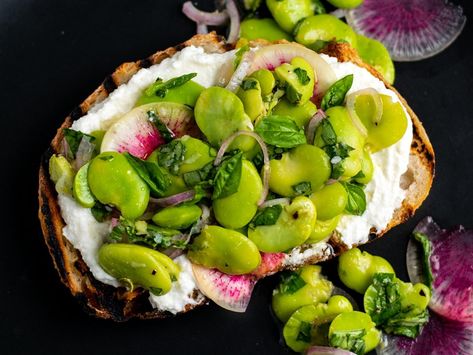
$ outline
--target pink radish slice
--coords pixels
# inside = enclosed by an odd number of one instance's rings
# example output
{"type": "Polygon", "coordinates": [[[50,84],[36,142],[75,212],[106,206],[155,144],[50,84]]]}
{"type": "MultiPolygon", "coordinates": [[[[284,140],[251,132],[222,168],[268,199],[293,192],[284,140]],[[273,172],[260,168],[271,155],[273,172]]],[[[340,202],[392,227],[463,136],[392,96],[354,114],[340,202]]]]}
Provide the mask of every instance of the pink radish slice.
{"type": "Polygon", "coordinates": [[[221,307],[234,312],[245,312],[251,298],[251,296],[256,280],[255,276],[250,274],[244,275],[229,275],[221,272],[215,269],[209,269],[192,263],[193,272],[197,283],[197,286],[202,293],[221,307]]]}
{"type": "Polygon", "coordinates": [[[282,265],[287,255],[283,253],[269,253],[261,252],[261,263],[257,270],[253,272],[253,276],[254,275],[259,278],[266,276],[273,273],[277,272],[282,265]]]}
{"type": "Polygon", "coordinates": [[[347,12],[346,18],[349,25],[357,32],[380,41],[386,46],[394,61],[414,61],[424,59],[439,53],[448,47],[461,33],[466,21],[462,8],[444,0],[365,0],[361,6],[347,12]]]}
{"type": "Polygon", "coordinates": [[[180,104],[167,102],[158,102],[140,106],[132,110],[126,114],[117,121],[109,128],[104,136],[101,147],[101,152],[112,151],[123,152],[127,152],[139,158],[144,159],[160,145],[165,143],[154,124],[149,121],[147,111],[154,111],[161,121],[174,133],[176,137],[180,137],[186,134],[198,136],[199,132],[194,120],[192,109],[180,104]]]}
{"type": "MultiPolygon", "coordinates": [[[[461,226],[448,230],[441,229],[431,217],[427,217],[416,226],[415,232],[421,233],[427,237],[430,245],[430,254],[428,258],[433,277],[432,288],[432,296],[429,306],[435,312],[449,319],[454,320],[473,323],[473,230],[466,230],[461,226]]],[[[418,253],[415,252],[416,243],[411,241],[407,252],[407,264],[410,278],[414,282],[423,281],[420,271],[418,253]]]]}
{"type": "Polygon", "coordinates": [[[428,354],[439,355],[469,355],[473,354],[473,324],[464,323],[450,320],[444,318],[431,312],[428,323],[424,327],[419,336],[415,339],[399,336],[384,335],[383,340],[376,350],[378,355],[424,355],[428,354]]]}

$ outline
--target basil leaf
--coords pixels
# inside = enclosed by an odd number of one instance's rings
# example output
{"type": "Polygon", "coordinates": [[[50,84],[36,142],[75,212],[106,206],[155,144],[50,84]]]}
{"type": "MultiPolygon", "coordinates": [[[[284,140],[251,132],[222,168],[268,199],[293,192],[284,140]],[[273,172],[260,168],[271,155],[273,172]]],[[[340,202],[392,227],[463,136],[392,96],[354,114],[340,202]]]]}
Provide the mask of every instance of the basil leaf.
{"type": "Polygon", "coordinates": [[[154,83],[144,91],[147,96],[151,96],[155,95],[162,98],[166,96],[168,90],[181,86],[196,76],[197,76],[197,73],[188,73],[190,74],[185,74],[181,76],[170,79],[164,82],[162,79],[158,78],[155,83],[154,83]]]}
{"type": "Polygon", "coordinates": [[[330,177],[333,179],[338,179],[343,175],[345,171],[342,161],[339,162],[335,164],[332,164],[332,169],[330,177]]]}
{"type": "Polygon", "coordinates": [[[279,285],[279,291],[284,294],[292,294],[306,285],[306,283],[297,272],[287,271],[281,274],[281,282],[279,285]]]}
{"type": "Polygon", "coordinates": [[[338,106],[342,105],[344,101],[346,94],[350,89],[352,85],[353,81],[353,73],[342,78],[337,81],[328,89],[323,98],[321,102],[321,107],[324,111],[331,107],[338,106]]]}
{"type": "Polygon", "coordinates": [[[343,159],[347,158],[349,155],[350,151],[355,150],[352,147],[342,142],[324,146],[323,148],[324,150],[330,158],[336,157],[337,156],[343,159]]]}
{"type": "Polygon", "coordinates": [[[365,329],[358,329],[360,330],[342,331],[334,331],[330,337],[329,342],[330,346],[344,349],[352,352],[356,354],[364,354],[365,344],[363,337],[367,334],[365,329]]]}
{"type": "Polygon", "coordinates": [[[419,313],[415,308],[409,309],[409,308],[402,311],[387,321],[382,327],[385,332],[392,334],[400,335],[415,339],[419,335],[421,331],[423,326],[428,322],[429,318],[429,313],[426,309],[419,313]]]}
{"type": "Polygon", "coordinates": [[[241,85],[240,86],[244,91],[253,90],[257,88],[258,82],[256,79],[252,78],[248,78],[243,80],[241,85]]]}
{"type": "Polygon", "coordinates": [[[312,193],[311,183],[306,181],[305,181],[292,186],[293,191],[298,195],[308,195],[312,193]]]}
{"type": "Polygon", "coordinates": [[[188,172],[182,175],[183,179],[187,186],[192,187],[196,185],[201,184],[205,182],[209,184],[209,185],[213,185],[213,181],[212,181],[215,176],[216,172],[216,168],[214,166],[212,161],[200,169],[188,172]]]}
{"type": "Polygon", "coordinates": [[[112,211],[112,208],[103,204],[98,201],[95,201],[95,205],[91,208],[91,212],[94,218],[99,222],[103,222],[108,219],[111,215],[112,211]]]}
{"type": "Polygon", "coordinates": [[[234,69],[236,69],[239,65],[245,53],[249,51],[250,49],[249,45],[245,45],[238,49],[238,50],[235,54],[235,58],[233,64],[234,69]]]}
{"type": "Polygon", "coordinates": [[[180,166],[185,159],[186,147],[178,140],[174,140],[160,147],[158,153],[158,163],[169,171],[172,175],[178,175],[180,166]]]}
{"type": "Polygon", "coordinates": [[[376,290],[376,296],[373,300],[374,304],[373,311],[369,314],[372,319],[377,325],[381,325],[401,311],[401,297],[398,283],[394,282],[395,275],[391,273],[376,273],[373,279],[372,287],[376,290]]]}
{"type": "Polygon", "coordinates": [[[66,157],[70,160],[74,160],[79,147],[81,141],[84,139],[88,140],[90,143],[94,142],[96,138],[92,136],[79,131],[74,130],[66,127],[63,131],[64,138],[67,143],[68,147],[68,151],[66,153],[66,157]]]}
{"type": "Polygon", "coordinates": [[[362,215],[366,209],[366,197],[363,188],[359,185],[347,182],[342,182],[342,184],[346,190],[348,195],[348,199],[347,204],[345,209],[349,214],[358,215],[362,215]]]}
{"type": "Polygon", "coordinates": [[[365,175],[361,169],[356,175],[351,178],[354,179],[360,179],[365,177],[365,175]]]}
{"type": "Polygon", "coordinates": [[[166,125],[158,116],[154,111],[148,111],[147,113],[149,121],[154,124],[154,125],[157,129],[160,135],[166,143],[169,143],[175,136],[174,132],[171,131],[166,125]]]}
{"type": "Polygon", "coordinates": [[[142,160],[132,155],[125,151],[124,155],[132,167],[149,187],[151,191],[154,195],[158,197],[163,196],[168,187],[171,185],[171,181],[167,173],[156,163],[142,160]]]}
{"type": "Polygon", "coordinates": [[[149,290],[153,295],[159,296],[163,294],[163,290],[160,288],[154,287],[150,287],[149,290]]]}
{"type": "Polygon", "coordinates": [[[333,128],[333,127],[328,119],[323,119],[320,124],[321,124],[321,136],[326,145],[332,145],[337,143],[337,136],[333,128]]]}
{"type": "Polygon", "coordinates": [[[275,115],[271,116],[267,116],[258,123],[255,128],[255,132],[261,136],[265,143],[282,148],[291,148],[306,143],[306,138],[303,130],[298,127],[296,123],[286,116],[278,116],[275,115]]]}
{"type": "Polygon", "coordinates": [[[214,184],[214,189],[212,199],[217,199],[227,197],[237,192],[240,182],[242,170],[242,161],[243,153],[239,152],[230,158],[224,161],[220,166],[216,174],[214,184]]]}
{"type": "MultiPolygon", "coordinates": [[[[279,160],[281,159],[283,154],[288,151],[288,149],[276,147],[271,145],[267,146],[268,151],[268,155],[270,160],[279,160]]],[[[264,166],[264,158],[263,154],[261,150],[259,150],[255,157],[254,157],[252,161],[256,168],[259,170],[264,166]]]]}
{"type": "Polygon", "coordinates": [[[325,14],[326,12],[325,6],[323,4],[320,0],[311,0],[311,4],[314,10],[315,11],[313,11],[315,15],[320,14],[325,14]]]}
{"type": "Polygon", "coordinates": [[[299,67],[298,67],[293,70],[293,71],[296,75],[298,78],[299,83],[302,85],[307,85],[310,81],[310,79],[308,75],[306,70],[299,67]]]}
{"type": "Polygon", "coordinates": [[[273,206],[265,208],[264,209],[257,212],[257,213],[250,224],[251,228],[254,228],[258,226],[265,226],[277,224],[276,223],[283,209],[281,205],[278,204],[273,206]]]}
{"type": "Polygon", "coordinates": [[[296,339],[297,341],[301,341],[307,343],[311,343],[311,333],[312,327],[311,323],[306,322],[301,320],[299,328],[299,332],[296,339]]]}
{"type": "Polygon", "coordinates": [[[433,276],[430,262],[431,250],[431,244],[429,238],[425,234],[417,232],[413,232],[413,236],[417,242],[421,244],[423,256],[422,260],[423,264],[422,266],[425,279],[423,283],[427,285],[431,290],[432,288],[433,276]]]}

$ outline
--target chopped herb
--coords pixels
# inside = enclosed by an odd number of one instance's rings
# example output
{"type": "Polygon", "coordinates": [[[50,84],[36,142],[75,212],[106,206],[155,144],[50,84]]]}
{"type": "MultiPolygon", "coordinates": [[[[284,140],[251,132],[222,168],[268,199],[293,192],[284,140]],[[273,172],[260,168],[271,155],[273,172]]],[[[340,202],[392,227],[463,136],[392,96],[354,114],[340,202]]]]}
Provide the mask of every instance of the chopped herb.
{"type": "MultiPolygon", "coordinates": [[[[289,150],[287,148],[283,148],[277,147],[271,145],[267,145],[269,159],[272,160],[279,160],[281,159],[283,154],[289,150]]],[[[261,150],[259,150],[259,151],[252,161],[256,168],[259,170],[263,167],[264,163],[264,159],[263,154],[261,150]]]]}
{"type": "Polygon", "coordinates": [[[342,331],[334,331],[330,337],[329,342],[330,346],[344,349],[352,352],[359,355],[364,354],[365,344],[363,337],[367,334],[365,329],[358,329],[360,330],[342,331]]]}
{"type": "Polygon", "coordinates": [[[348,198],[347,204],[345,209],[349,214],[356,215],[362,215],[366,209],[366,197],[363,188],[359,185],[354,183],[346,182],[342,182],[342,184],[345,188],[347,192],[348,198]]]}
{"type": "Polygon", "coordinates": [[[105,161],[111,161],[115,158],[114,157],[113,155],[107,155],[103,156],[100,156],[99,159],[105,161]]]}
{"type": "Polygon", "coordinates": [[[313,11],[315,15],[320,14],[325,14],[326,12],[325,6],[323,4],[320,0],[311,0],[311,4],[313,8],[314,11],[313,11]]]}
{"type": "Polygon", "coordinates": [[[258,123],[255,128],[255,132],[261,136],[265,143],[282,148],[291,148],[306,143],[306,138],[303,129],[299,128],[295,122],[286,116],[279,116],[274,115],[270,116],[267,116],[258,123]]]}
{"type": "Polygon", "coordinates": [[[332,145],[337,143],[337,136],[334,130],[332,125],[328,119],[323,119],[320,124],[321,124],[321,128],[322,132],[321,131],[321,136],[326,145],[332,145]]]}
{"type": "Polygon", "coordinates": [[[149,97],[155,95],[163,99],[166,95],[168,90],[181,86],[196,76],[197,76],[197,73],[188,73],[190,74],[185,74],[181,76],[170,79],[164,82],[162,79],[158,78],[155,83],[154,83],[149,87],[145,90],[145,94],[149,97]]]}
{"type": "Polygon", "coordinates": [[[345,170],[345,169],[343,166],[343,165],[342,161],[339,162],[335,164],[332,164],[332,169],[330,177],[333,179],[338,179],[344,174],[345,170]]]}
{"type": "Polygon", "coordinates": [[[87,140],[91,143],[97,139],[92,136],[79,131],[74,130],[66,127],[63,131],[64,138],[67,143],[68,147],[68,151],[66,153],[66,157],[70,160],[74,160],[80,144],[83,139],[87,140]]]}
{"type": "Polygon", "coordinates": [[[307,181],[306,181],[299,183],[292,186],[292,190],[297,194],[295,195],[308,195],[312,193],[311,183],[307,181]]]}
{"type": "Polygon", "coordinates": [[[253,90],[257,89],[258,83],[258,82],[256,79],[252,78],[247,78],[246,80],[245,78],[240,86],[244,91],[253,90]]]}
{"type": "Polygon", "coordinates": [[[345,171],[343,164],[343,160],[349,156],[350,151],[355,149],[342,142],[324,146],[323,148],[328,155],[331,159],[332,168],[331,179],[337,179],[342,176],[345,171]]]}
{"type": "Polygon", "coordinates": [[[292,294],[294,293],[306,285],[306,283],[301,277],[298,273],[291,271],[286,271],[281,274],[281,282],[279,285],[279,292],[283,293],[284,294],[292,294]]]}
{"type": "Polygon", "coordinates": [[[112,212],[112,208],[103,204],[98,201],[95,201],[95,205],[91,208],[91,212],[94,218],[99,222],[103,222],[108,219],[110,218],[112,212]]]}
{"type": "Polygon", "coordinates": [[[124,155],[132,167],[149,187],[151,191],[154,195],[158,197],[163,196],[167,189],[171,184],[170,178],[167,172],[156,163],[154,162],[142,160],[132,155],[125,151],[124,155]]]}
{"type": "Polygon", "coordinates": [[[153,294],[157,296],[159,296],[163,294],[163,290],[161,288],[151,287],[150,287],[149,291],[153,294]]]}
{"type": "Polygon", "coordinates": [[[352,85],[353,81],[353,73],[342,78],[337,81],[328,89],[323,98],[321,102],[321,107],[324,111],[331,107],[338,106],[342,105],[345,98],[346,94],[350,89],[352,85]]]}
{"type": "Polygon", "coordinates": [[[214,185],[214,189],[212,199],[217,199],[227,197],[237,192],[240,182],[242,171],[242,163],[243,153],[239,151],[238,153],[227,159],[221,163],[219,167],[215,176],[214,185]]]}
{"type": "Polygon", "coordinates": [[[301,320],[299,328],[299,332],[296,339],[297,341],[301,341],[306,343],[310,343],[311,341],[311,333],[312,327],[311,323],[306,322],[301,320]]]}
{"type": "Polygon", "coordinates": [[[158,164],[167,169],[170,173],[174,175],[178,175],[180,166],[185,158],[186,148],[182,142],[178,140],[174,140],[164,145],[159,148],[158,155],[158,164]]]}
{"type": "Polygon", "coordinates": [[[297,76],[300,84],[303,85],[307,85],[310,81],[310,79],[308,75],[306,70],[298,67],[294,69],[294,72],[297,76]]]}
{"type": "Polygon", "coordinates": [[[152,122],[157,129],[160,135],[166,143],[169,143],[175,136],[174,134],[159,117],[154,111],[148,111],[147,113],[149,121],[152,122]]]}
{"type": "Polygon", "coordinates": [[[356,175],[351,178],[354,179],[360,179],[365,177],[365,175],[361,169],[356,175]]]}
{"type": "Polygon", "coordinates": [[[238,49],[239,50],[235,53],[235,57],[233,65],[235,70],[239,65],[240,64],[244,54],[250,50],[250,49],[249,45],[245,45],[238,49]]]}
{"type": "Polygon", "coordinates": [[[431,246],[430,242],[428,238],[425,234],[417,232],[413,232],[413,238],[421,244],[423,256],[422,261],[423,259],[423,266],[424,278],[425,278],[424,282],[431,290],[432,288],[433,276],[430,262],[431,250],[431,246]]]}
{"type": "Polygon", "coordinates": [[[206,183],[213,186],[213,180],[215,176],[216,172],[216,168],[214,166],[212,161],[200,169],[188,172],[182,175],[183,179],[187,186],[192,187],[199,184],[206,183]]]}
{"type": "Polygon", "coordinates": [[[258,226],[262,226],[275,225],[283,209],[281,205],[277,204],[263,209],[257,212],[257,213],[250,224],[250,228],[254,228],[258,226]]]}

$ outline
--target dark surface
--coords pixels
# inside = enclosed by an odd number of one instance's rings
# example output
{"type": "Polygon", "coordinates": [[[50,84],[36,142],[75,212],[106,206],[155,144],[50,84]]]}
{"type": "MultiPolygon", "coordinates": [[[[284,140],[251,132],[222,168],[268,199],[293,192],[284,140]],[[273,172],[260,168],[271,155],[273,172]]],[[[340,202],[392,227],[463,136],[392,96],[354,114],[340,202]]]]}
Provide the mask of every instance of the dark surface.
{"type": "MultiPolygon", "coordinates": [[[[0,317],[0,341],[2,354],[80,354],[133,353],[266,354],[289,353],[279,342],[278,326],[270,314],[271,291],[277,281],[276,277],[268,278],[257,285],[250,306],[245,314],[231,313],[212,305],[173,319],[150,321],[136,321],[120,324],[94,319],[85,314],[60,281],[43,242],[37,218],[37,172],[41,154],[68,112],[97,87],[103,78],[122,62],[138,59],[187,39],[194,32],[194,25],[180,14],[180,1],[0,0],[0,91],[2,138],[2,163],[3,214],[0,255],[1,290],[0,317]]],[[[431,214],[443,227],[462,223],[472,228],[473,136],[472,99],[473,77],[473,19],[472,6],[464,1],[465,10],[470,20],[461,36],[448,50],[433,58],[419,62],[397,64],[396,86],[424,123],[434,146],[437,158],[437,174],[430,196],[412,220],[365,248],[369,251],[386,257],[393,265],[401,278],[406,279],[405,254],[409,233],[422,217],[431,214]]],[[[335,278],[335,262],[324,263],[324,271],[335,278]]]]}

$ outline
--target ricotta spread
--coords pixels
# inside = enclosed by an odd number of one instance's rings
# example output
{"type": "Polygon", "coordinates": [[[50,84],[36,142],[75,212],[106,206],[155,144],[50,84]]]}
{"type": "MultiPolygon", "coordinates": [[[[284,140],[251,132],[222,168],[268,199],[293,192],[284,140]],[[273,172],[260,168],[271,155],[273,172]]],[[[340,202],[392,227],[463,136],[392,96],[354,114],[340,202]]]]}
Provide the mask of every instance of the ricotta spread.
{"type": "MultiPolygon", "coordinates": [[[[159,77],[165,80],[191,72],[196,72],[197,76],[194,80],[205,87],[217,85],[223,86],[231,74],[235,52],[231,51],[223,54],[209,54],[204,52],[203,48],[190,46],[160,63],[149,68],[138,71],[127,83],[120,86],[101,103],[96,105],[84,116],[73,123],[72,128],[87,133],[107,128],[122,115],[131,110],[144,89],[150,85],[159,77]]],[[[412,124],[409,118],[407,131],[401,140],[388,148],[372,155],[374,174],[372,181],[366,187],[367,208],[363,216],[343,216],[337,229],[342,235],[343,242],[350,246],[367,241],[371,227],[379,231],[383,230],[391,218],[395,209],[399,207],[406,194],[399,186],[400,178],[407,168],[412,137],[412,124]]],[[[68,196],[59,195],[58,201],[66,224],[63,230],[64,235],[80,253],[96,279],[108,285],[118,286],[119,282],[105,272],[98,264],[98,251],[111,229],[110,223],[98,223],[93,217],[89,209],[83,208],[68,196]]],[[[181,269],[179,280],[173,283],[173,287],[170,292],[162,296],[150,295],[149,300],[154,308],[175,313],[184,310],[185,305],[199,303],[203,297],[200,293],[194,294],[196,284],[189,260],[183,255],[175,259],[181,269]]],[[[323,55],[322,57],[329,63],[338,79],[350,73],[355,75],[351,92],[370,87],[399,101],[395,93],[385,87],[383,83],[368,72],[352,63],[338,63],[337,59],[323,55]]],[[[314,255],[325,255],[328,249],[326,243],[319,243],[307,249],[295,248],[287,257],[284,263],[292,265],[300,264],[306,259],[314,255]]]]}

